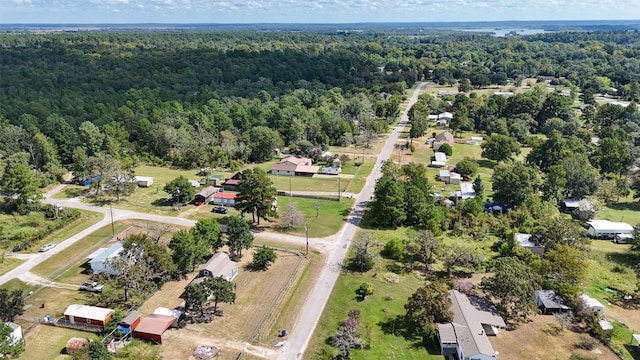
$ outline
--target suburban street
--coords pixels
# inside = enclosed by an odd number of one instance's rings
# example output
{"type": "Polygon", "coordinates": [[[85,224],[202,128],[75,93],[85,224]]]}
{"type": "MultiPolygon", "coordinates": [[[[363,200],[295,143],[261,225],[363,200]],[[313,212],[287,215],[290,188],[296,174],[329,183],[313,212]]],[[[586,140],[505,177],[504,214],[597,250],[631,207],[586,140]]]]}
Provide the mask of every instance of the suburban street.
{"type": "Polygon", "coordinates": [[[417,87],[406,108],[397,127],[392,131],[379,155],[375,165],[362,190],[356,197],[356,203],[349,216],[346,223],[336,237],[336,241],[333,242],[333,249],[329,249],[326,261],[312,291],[308,297],[294,328],[290,332],[287,342],[277,359],[288,360],[301,358],[308,345],[339,275],[341,267],[349,248],[350,243],[354,236],[367,206],[374,192],[376,182],[381,176],[381,163],[389,158],[398,139],[408,120],[408,111],[416,101],[421,89],[428,83],[420,83],[417,87]]]}
{"type": "MultiPolygon", "coordinates": [[[[305,304],[293,329],[287,329],[290,334],[286,344],[281,348],[278,358],[287,360],[301,358],[311,338],[338,277],[344,260],[366,208],[374,192],[376,181],[381,175],[382,162],[389,158],[400,135],[408,121],[408,110],[415,103],[420,92],[428,83],[424,82],[419,84],[412,96],[398,124],[388,137],[371,173],[367,179],[365,186],[359,194],[342,194],[355,197],[356,202],[347,219],[346,223],[337,234],[322,238],[309,238],[309,246],[322,251],[327,257],[316,283],[305,304]]],[[[50,198],[64,188],[63,184],[47,192],[43,201],[50,204],[58,204],[64,207],[79,209],[102,213],[104,218],[97,223],[66,239],[47,252],[26,255],[20,257],[28,260],[0,277],[0,285],[17,278],[29,283],[56,286],[56,284],[29,273],[31,269],[56,254],[61,252],[78,241],[99,229],[117,221],[128,220],[143,220],[183,226],[193,226],[196,221],[177,217],[157,215],[113,208],[113,209],[91,205],[76,199],[63,200],[50,198]]],[[[256,238],[300,245],[305,245],[305,237],[268,232],[255,232],[256,238]]]]}

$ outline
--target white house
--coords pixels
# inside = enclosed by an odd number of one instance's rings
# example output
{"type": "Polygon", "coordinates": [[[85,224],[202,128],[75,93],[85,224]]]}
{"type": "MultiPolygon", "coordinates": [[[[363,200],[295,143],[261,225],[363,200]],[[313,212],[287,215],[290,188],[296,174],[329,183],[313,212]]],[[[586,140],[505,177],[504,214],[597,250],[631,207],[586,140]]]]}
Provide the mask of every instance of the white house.
{"type": "Polygon", "coordinates": [[[154,178],[153,177],[141,176],[134,176],[134,180],[140,188],[141,187],[148,187],[152,185],[153,183],[154,178]]]}
{"type": "Polygon", "coordinates": [[[108,266],[108,260],[113,258],[119,255],[123,250],[123,245],[121,242],[117,242],[108,248],[102,248],[96,251],[88,256],[91,269],[94,273],[107,272],[113,275],[117,275],[116,271],[108,266]]]}
{"type": "Polygon", "coordinates": [[[601,303],[596,299],[589,296],[585,294],[583,294],[579,296],[588,308],[589,308],[600,315],[602,315],[604,311],[604,305],[601,303]]]}
{"type": "Polygon", "coordinates": [[[23,341],[23,336],[22,327],[18,324],[11,322],[5,322],[4,324],[12,329],[12,332],[8,335],[8,339],[10,339],[11,346],[12,345],[16,345],[18,342],[23,341]]]}
{"type": "Polygon", "coordinates": [[[438,337],[442,354],[449,359],[454,358],[464,360],[495,360],[498,354],[493,349],[487,337],[498,333],[498,329],[507,326],[490,302],[485,299],[469,296],[452,289],[449,293],[452,301],[451,310],[454,316],[452,322],[437,324],[438,337]]]}
{"type": "Polygon", "coordinates": [[[588,235],[595,238],[600,238],[613,239],[616,235],[621,234],[632,234],[634,229],[631,225],[621,222],[613,222],[606,220],[587,220],[588,230],[588,235]]]}
{"type": "Polygon", "coordinates": [[[460,182],[460,184],[461,190],[452,192],[452,195],[464,200],[472,198],[474,198],[476,195],[474,188],[472,183],[466,182],[460,182]]]}
{"type": "Polygon", "coordinates": [[[311,158],[301,158],[290,156],[281,160],[277,163],[272,166],[271,173],[275,175],[294,176],[312,176],[320,170],[319,166],[313,166],[311,158]]]}

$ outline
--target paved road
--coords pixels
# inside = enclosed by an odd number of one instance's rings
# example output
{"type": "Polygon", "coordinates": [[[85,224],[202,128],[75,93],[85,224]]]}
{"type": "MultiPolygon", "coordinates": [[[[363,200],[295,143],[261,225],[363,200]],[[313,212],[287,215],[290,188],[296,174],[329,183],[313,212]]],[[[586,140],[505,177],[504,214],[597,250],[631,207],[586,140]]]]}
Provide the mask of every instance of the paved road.
{"type": "MultiPolygon", "coordinates": [[[[278,359],[289,360],[301,358],[312,336],[340,272],[342,264],[347,253],[350,243],[354,236],[369,201],[372,197],[377,179],[381,176],[381,166],[383,161],[389,158],[402,130],[408,121],[407,111],[404,112],[398,125],[389,136],[363,189],[356,197],[356,204],[349,216],[346,224],[338,234],[328,251],[327,259],[312,291],[308,297],[294,328],[290,332],[287,343],[283,347],[278,359]]],[[[408,109],[415,103],[420,92],[416,90],[409,102],[408,109]]],[[[423,88],[427,83],[418,84],[418,89],[423,88]]]]}
{"type": "MultiPolygon", "coordinates": [[[[389,158],[402,130],[409,120],[405,110],[398,125],[389,136],[363,189],[359,194],[349,194],[356,197],[356,203],[349,215],[346,224],[338,234],[323,238],[309,238],[309,245],[320,250],[328,255],[315,286],[310,294],[298,320],[278,358],[287,360],[300,358],[307,346],[337,279],[350,244],[374,190],[376,181],[381,175],[381,166],[383,161],[389,158]]],[[[192,227],[196,221],[175,217],[143,213],[119,209],[109,209],[84,203],[77,199],[62,200],[50,198],[65,186],[61,185],[46,193],[44,202],[52,204],[102,213],[104,219],[63,241],[50,251],[29,256],[27,261],[0,277],[0,285],[12,279],[19,278],[36,282],[48,281],[33,276],[30,270],[50,257],[64,250],[79,240],[114,221],[137,219],[192,227]]],[[[259,238],[300,245],[305,245],[306,238],[278,233],[261,232],[254,235],[259,238]]],[[[416,101],[420,91],[415,91],[407,107],[408,110],[416,101]]],[[[418,89],[424,87],[428,83],[420,83],[418,89]]]]}

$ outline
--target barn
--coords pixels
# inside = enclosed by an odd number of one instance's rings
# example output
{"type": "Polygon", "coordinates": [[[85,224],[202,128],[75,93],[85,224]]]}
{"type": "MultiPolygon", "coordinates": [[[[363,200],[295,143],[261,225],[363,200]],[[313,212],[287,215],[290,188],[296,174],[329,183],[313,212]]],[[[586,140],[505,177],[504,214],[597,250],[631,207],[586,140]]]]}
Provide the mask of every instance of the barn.
{"type": "Polygon", "coordinates": [[[193,201],[195,205],[201,205],[209,203],[213,198],[216,193],[221,189],[213,186],[207,186],[194,195],[194,199],[193,201]]]}
{"type": "Polygon", "coordinates": [[[71,324],[76,325],[86,325],[100,327],[104,328],[111,318],[114,310],[112,309],[90,306],[77,304],[73,304],[68,306],[64,313],[65,320],[71,324]]]}
{"type": "Polygon", "coordinates": [[[128,334],[137,327],[141,320],[140,316],[142,315],[136,310],[131,310],[127,315],[127,316],[120,321],[117,327],[119,331],[125,334],[128,334]]]}
{"type": "Polygon", "coordinates": [[[167,329],[177,320],[176,317],[156,314],[152,314],[141,319],[139,323],[132,333],[133,337],[161,344],[162,342],[162,336],[167,329]]]}

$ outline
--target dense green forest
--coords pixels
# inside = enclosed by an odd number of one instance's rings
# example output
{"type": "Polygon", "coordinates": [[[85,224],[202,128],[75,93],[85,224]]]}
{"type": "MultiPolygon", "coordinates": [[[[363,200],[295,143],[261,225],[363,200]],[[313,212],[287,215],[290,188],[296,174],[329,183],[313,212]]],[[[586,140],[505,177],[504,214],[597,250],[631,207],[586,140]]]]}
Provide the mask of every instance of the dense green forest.
{"type": "MultiPolygon", "coordinates": [[[[388,123],[397,116],[404,91],[418,81],[433,81],[440,84],[460,84],[460,89],[468,91],[493,85],[520,84],[528,78],[552,77],[552,83],[564,85],[572,95],[548,94],[540,87],[508,99],[499,96],[455,97],[456,129],[507,134],[523,142],[530,133],[559,131],[569,136],[579,128],[579,121],[588,122],[597,134],[601,126],[622,128],[621,140],[635,146],[640,145],[640,121],[635,107],[596,106],[593,94],[612,92],[624,100],[640,100],[640,34],[636,31],[563,32],[526,36],[500,37],[471,33],[460,33],[407,36],[386,32],[334,34],[288,32],[187,31],[183,32],[103,32],[43,34],[0,34],[1,57],[0,102],[0,151],[4,163],[21,163],[39,172],[41,185],[59,180],[66,168],[86,177],[96,170],[89,160],[107,156],[129,163],[139,160],[187,168],[210,165],[237,168],[243,163],[265,161],[275,149],[285,146],[307,155],[326,146],[368,142],[375,134],[386,131],[388,123]],[[578,120],[569,107],[581,92],[584,103],[594,105],[578,120]]],[[[426,99],[413,113],[425,115],[446,109],[446,103],[426,99]]]]}

